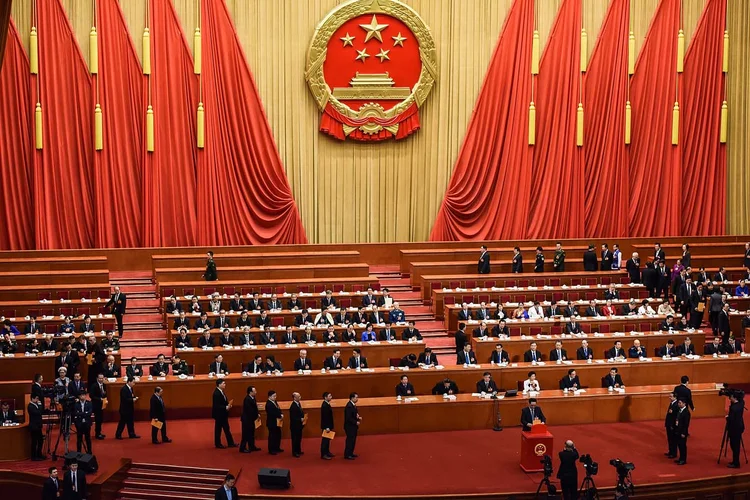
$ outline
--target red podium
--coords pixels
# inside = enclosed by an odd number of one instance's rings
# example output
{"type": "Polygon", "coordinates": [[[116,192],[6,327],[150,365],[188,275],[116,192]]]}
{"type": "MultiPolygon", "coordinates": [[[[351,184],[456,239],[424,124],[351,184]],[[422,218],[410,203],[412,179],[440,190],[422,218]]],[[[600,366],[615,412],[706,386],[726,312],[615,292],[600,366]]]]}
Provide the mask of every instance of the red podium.
{"type": "Polygon", "coordinates": [[[552,457],[553,445],[553,435],[549,433],[545,424],[541,423],[535,423],[532,427],[530,431],[522,431],[520,466],[524,472],[536,472],[543,471],[543,467],[541,463],[542,457],[545,455],[552,457]]]}

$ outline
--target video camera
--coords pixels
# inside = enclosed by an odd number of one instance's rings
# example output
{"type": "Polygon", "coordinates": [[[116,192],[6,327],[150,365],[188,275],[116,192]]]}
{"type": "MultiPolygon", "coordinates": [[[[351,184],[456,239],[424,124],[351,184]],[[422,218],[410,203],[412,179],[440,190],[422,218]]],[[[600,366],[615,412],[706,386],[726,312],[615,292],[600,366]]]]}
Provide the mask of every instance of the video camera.
{"type": "Polygon", "coordinates": [[[541,464],[543,464],[544,473],[545,477],[547,477],[551,476],[553,472],[553,468],[552,461],[551,457],[547,455],[544,455],[540,461],[541,464]]]}
{"type": "Polygon", "coordinates": [[[744,391],[739,389],[730,388],[728,384],[724,383],[722,388],[719,391],[719,396],[733,397],[739,400],[743,400],[745,395],[744,391]]]}
{"type": "Polygon", "coordinates": [[[615,467],[617,472],[619,476],[624,476],[628,475],[631,471],[635,469],[635,465],[631,462],[624,462],[619,459],[611,459],[609,463],[614,467],[615,467]]]}
{"type": "Polygon", "coordinates": [[[583,464],[587,475],[592,476],[596,475],[598,472],[599,463],[592,460],[590,454],[584,454],[579,458],[579,462],[583,464]]]}

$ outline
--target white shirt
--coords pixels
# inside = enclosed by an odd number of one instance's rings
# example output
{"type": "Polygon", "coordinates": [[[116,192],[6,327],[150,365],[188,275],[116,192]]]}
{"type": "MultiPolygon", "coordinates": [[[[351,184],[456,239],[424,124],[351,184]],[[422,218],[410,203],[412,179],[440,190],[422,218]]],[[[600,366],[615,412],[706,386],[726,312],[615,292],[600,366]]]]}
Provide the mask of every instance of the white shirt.
{"type": "Polygon", "coordinates": [[[638,314],[645,315],[654,315],[656,314],[654,310],[652,309],[650,305],[642,306],[644,305],[640,306],[638,310],[638,314]]]}
{"type": "Polygon", "coordinates": [[[540,391],[541,389],[538,380],[534,380],[528,379],[524,381],[524,391],[540,391]]]}
{"type": "Polygon", "coordinates": [[[543,310],[542,310],[541,306],[536,306],[538,307],[533,307],[529,309],[528,314],[530,319],[543,318],[544,316],[543,310]]]}

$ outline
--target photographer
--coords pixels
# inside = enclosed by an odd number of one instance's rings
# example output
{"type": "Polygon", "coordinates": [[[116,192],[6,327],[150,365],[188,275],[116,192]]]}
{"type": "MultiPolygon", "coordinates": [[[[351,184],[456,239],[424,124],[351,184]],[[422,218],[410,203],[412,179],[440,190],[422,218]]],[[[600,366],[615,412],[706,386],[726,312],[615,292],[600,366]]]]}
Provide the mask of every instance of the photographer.
{"type": "Polygon", "coordinates": [[[557,477],[560,481],[563,499],[568,500],[574,500],[578,497],[577,492],[578,480],[577,467],[576,463],[579,457],[579,453],[576,449],[573,441],[569,440],[565,442],[564,449],[559,452],[560,464],[558,470],[557,477]]]}
{"type": "Polygon", "coordinates": [[[729,410],[726,419],[726,426],[730,447],[732,451],[732,461],[728,464],[728,468],[739,468],[740,464],[739,458],[742,435],[745,429],[744,424],[744,400],[739,393],[733,391],[729,396],[730,402],[729,410]]]}

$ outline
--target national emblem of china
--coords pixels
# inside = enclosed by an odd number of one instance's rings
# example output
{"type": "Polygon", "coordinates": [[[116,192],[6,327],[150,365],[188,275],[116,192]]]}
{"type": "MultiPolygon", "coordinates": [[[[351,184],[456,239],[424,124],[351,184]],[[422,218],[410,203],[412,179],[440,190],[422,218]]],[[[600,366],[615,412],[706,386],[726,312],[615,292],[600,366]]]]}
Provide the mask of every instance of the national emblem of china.
{"type": "Polygon", "coordinates": [[[429,28],[412,8],[396,0],[349,0],[331,11],[315,30],[308,53],[305,77],[322,114],[319,130],[341,140],[378,141],[392,138],[403,139],[420,128],[419,108],[425,101],[436,80],[437,68],[435,43],[429,28]]]}

